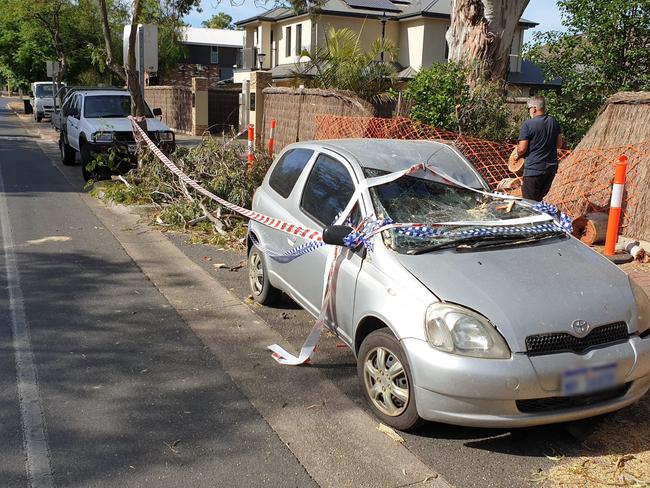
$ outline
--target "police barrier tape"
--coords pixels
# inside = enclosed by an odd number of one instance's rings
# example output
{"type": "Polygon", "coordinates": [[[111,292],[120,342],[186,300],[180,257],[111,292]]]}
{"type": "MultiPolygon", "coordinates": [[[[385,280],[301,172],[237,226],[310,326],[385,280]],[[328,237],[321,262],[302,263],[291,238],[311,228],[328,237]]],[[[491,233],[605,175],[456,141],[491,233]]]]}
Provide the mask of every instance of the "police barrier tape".
{"type": "MultiPolygon", "coordinates": [[[[372,187],[388,183],[423,170],[431,172],[446,183],[499,199],[510,200],[541,214],[530,217],[487,221],[452,221],[429,224],[413,223],[396,223],[389,219],[366,219],[344,239],[345,251],[333,245],[326,262],[321,312],[298,356],[294,356],[275,343],[269,347],[278,363],[289,365],[299,365],[309,361],[315,352],[323,327],[328,325],[335,329],[333,317],[329,317],[328,313],[335,297],[337,268],[344,256],[353,249],[361,245],[372,251],[372,237],[384,231],[394,229],[404,236],[430,238],[435,237],[454,238],[491,236],[506,236],[518,233],[536,235],[555,231],[572,232],[571,219],[554,206],[543,202],[531,204],[517,197],[475,189],[456,180],[438,168],[422,163],[418,163],[404,170],[361,181],[345,209],[339,215],[333,224],[345,222],[359,199],[361,192],[372,187]],[[450,226],[471,227],[468,229],[451,231],[437,228],[450,226]],[[516,226],[530,224],[521,228],[516,226]]],[[[285,263],[323,246],[321,232],[292,224],[233,204],[208,191],[180,170],[151,140],[143,129],[136,124],[133,117],[129,116],[137,142],[144,141],[148,147],[169,170],[185,183],[200,193],[229,209],[265,226],[312,241],[294,247],[287,251],[275,250],[263,245],[251,234],[252,239],[261,252],[279,262],[285,263]]]]}

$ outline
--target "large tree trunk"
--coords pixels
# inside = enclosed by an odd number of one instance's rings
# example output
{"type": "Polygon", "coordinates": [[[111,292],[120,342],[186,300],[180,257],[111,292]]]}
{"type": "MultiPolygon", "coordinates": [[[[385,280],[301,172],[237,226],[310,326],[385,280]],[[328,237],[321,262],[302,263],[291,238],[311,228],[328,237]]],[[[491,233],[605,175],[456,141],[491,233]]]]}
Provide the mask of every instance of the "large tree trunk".
{"type": "Polygon", "coordinates": [[[449,60],[465,62],[472,68],[472,84],[482,80],[505,80],[508,72],[511,48],[515,31],[522,14],[530,0],[452,0],[451,25],[446,35],[449,46],[449,60]]]}

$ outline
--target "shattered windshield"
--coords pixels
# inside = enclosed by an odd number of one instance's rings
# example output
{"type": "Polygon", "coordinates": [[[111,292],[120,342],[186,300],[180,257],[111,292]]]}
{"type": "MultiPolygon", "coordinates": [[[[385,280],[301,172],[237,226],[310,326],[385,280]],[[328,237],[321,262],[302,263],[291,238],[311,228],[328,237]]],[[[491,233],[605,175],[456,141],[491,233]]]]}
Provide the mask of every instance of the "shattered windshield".
{"type": "MultiPolygon", "coordinates": [[[[422,171],[412,176],[404,176],[392,182],[372,187],[369,190],[377,218],[382,219],[390,218],[397,223],[408,223],[431,224],[456,221],[488,221],[516,219],[540,215],[531,209],[510,201],[489,196],[470,190],[439,181],[422,171]]],[[[421,247],[440,244],[458,239],[453,237],[418,237],[402,235],[394,229],[383,233],[385,243],[390,247],[400,252],[404,252],[421,247]]],[[[368,168],[363,168],[367,178],[385,175],[385,171],[368,168]]],[[[465,230],[472,227],[447,225],[438,228],[442,230],[465,230]]]]}

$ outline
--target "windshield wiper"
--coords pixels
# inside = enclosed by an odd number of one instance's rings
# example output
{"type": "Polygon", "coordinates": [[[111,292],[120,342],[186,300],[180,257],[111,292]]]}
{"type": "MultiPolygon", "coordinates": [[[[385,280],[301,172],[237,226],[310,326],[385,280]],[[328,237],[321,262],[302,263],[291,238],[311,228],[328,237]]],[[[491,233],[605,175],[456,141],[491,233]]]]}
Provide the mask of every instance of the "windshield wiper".
{"type": "Polygon", "coordinates": [[[457,239],[447,242],[419,248],[408,250],[406,254],[415,255],[422,254],[442,249],[455,247],[457,252],[470,251],[480,248],[523,244],[553,237],[562,237],[566,234],[561,231],[553,231],[549,232],[536,234],[517,234],[498,236],[475,236],[457,239]]]}

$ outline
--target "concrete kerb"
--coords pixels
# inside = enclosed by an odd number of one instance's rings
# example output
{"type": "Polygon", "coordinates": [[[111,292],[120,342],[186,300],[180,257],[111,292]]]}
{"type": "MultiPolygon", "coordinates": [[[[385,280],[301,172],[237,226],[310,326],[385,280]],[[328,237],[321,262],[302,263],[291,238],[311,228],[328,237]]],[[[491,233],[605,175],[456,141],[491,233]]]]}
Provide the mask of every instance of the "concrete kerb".
{"type": "MultiPolygon", "coordinates": [[[[376,429],[380,424],[360,408],[319,371],[308,367],[289,367],[277,365],[266,348],[271,343],[285,343],[284,339],[249,308],[185,255],[157,230],[152,229],[127,207],[105,205],[86,194],[79,194],[144,273],[167,299],[187,324],[213,352],[231,378],[316,482],[323,487],[342,488],[383,486],[396,488],[408,486],[446,488],[451,486],[407,449],[376,429]],[[200,308],[188,307],[187,303],[204,303],[200,308]]],[[[44,139],[39,144],[54,166],[60,169],[56,156],[58,151],[44,139]]]]}

